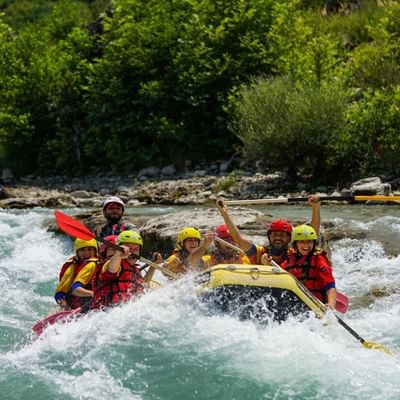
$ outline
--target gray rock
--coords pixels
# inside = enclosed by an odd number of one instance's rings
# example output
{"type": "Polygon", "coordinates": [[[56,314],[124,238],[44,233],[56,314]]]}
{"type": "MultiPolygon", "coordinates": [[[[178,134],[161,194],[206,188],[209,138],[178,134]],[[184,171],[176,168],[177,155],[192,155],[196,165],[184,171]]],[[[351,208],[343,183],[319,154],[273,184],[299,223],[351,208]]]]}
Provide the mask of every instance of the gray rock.
{"type": "Polygon", "coordinates": [[[9,168],[4,168],[2,171],[2,178],[3,182],[8,182],[14,179],[14,176],[12,172],[9,168]]]}
{"type": "Polygon", "coordinates": [[[12,195],[8,189],[2,186],[0,186],[0,199],[6,199],[12,197],[12,195]]]}
{"type": "Polygon", "coordinates": [[[219,172],[228,172],[230,168],[230,164],[229,161],[223,161],[225,162],[221,162],[219,168],[219,172]]]}
{"type": "Polygon", "coordinates": [[[374,195],[380,192],[382,186],[382,182],[380,178],[378,177],[368,177],[370,178],[365,178],[357,181],[353,183],[352,184],[350,188],[352,192],[354,195],[359,194],[370,195],[374,195]]]}
{"type": "Polygon", "coordinates": [[[206,175],[206,171],[204,170],[196,170],[195,172],[194,170],[193,176],[196,177],[204,177],[206,175]]]}
{"type": "Polygon", "coordinates": [[[162,175],[169,176],[175,175],[176,174],[176,170],[175,166],[171,164],[172,165],[165,166],[161,171],[162,175]]]}
{"type": "Polygon", "coordinates": [[[154,177],[160,174],[160,169],[157,167],[154,166],[150,167],[141,169],[138,173],[138,177],[154,177]]]}
{"type": "Polygon", "coordinates": [[[82,199],[87,199],[92,197],[92,196],[89,192],[82,190],[78,190],[70,193],[70,197],[71,196],[75,198],[82,199]]]}
{"type": "MultiPolygon", "coordinates": [[[[201,233],[211,230],[216,226],[224,223],[223,219],[216,208],[211,208],[207,209],[201,208],[196,208],[193,210],[189,210],[160,216],[149,219],[140,229],[146,247],[146,241],[152,246],[151,251],[157,251],[168,253],[172,251],[177,234],[184,226],[193,226],[200,230],[201,233]]],[[[265,215],[261,212],[253,209],[243,208],[230,209],[230,213],[236,224],[246,232],[246,226],[250,227],[255,224],[257,219],[265,215]]]]}

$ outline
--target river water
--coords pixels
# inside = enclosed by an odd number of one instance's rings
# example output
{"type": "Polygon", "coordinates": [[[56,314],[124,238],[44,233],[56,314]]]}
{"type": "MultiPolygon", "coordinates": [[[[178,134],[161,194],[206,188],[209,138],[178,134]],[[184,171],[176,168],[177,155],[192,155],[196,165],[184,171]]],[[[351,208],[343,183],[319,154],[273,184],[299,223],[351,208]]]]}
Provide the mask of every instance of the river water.
{"type": "MultiPolygon", "coordinates": [[[[363,240],[344,238],[332,245],[332,259],[338,288],[351,298],[350,310],[343,318],[356,332],[369,341],[377,342],[391,349],[395,355],[391,356],[379,351],[366,349],[332,318],[324,322],[311,318],[302,322],[293,319],[281,324],[271,323],[265,328],[252,321],[240,321],[230,316],[210,314],[197,300],[191,277],[165,285],[133,302],[107,312],[92,313],[68,324],[49,327],[38,340],[31,335],[32,324],[54,309],[53,295],[60,266],[71,255],[71,240],[47,232],[44,222],[52,217],[52,210],[0,210],[0,243],[2,254],[0,262],[0,399],[64,400],[71,399],[150,399],[220,399],[224,400],[285,399],[400,399],[400,258],[398,254],[400,235],[400,209],[396,207],[331,206],[323,210],[323,218],[333,219],[338,226],[356,227],[367,235],[363,240]]],[[[268,213],[289,218],[306,218],[310,209],[282,206],[268,209],[268,213]]],[[[175,209],[137,209],[131,212],[161,214],[175,209]]]]}

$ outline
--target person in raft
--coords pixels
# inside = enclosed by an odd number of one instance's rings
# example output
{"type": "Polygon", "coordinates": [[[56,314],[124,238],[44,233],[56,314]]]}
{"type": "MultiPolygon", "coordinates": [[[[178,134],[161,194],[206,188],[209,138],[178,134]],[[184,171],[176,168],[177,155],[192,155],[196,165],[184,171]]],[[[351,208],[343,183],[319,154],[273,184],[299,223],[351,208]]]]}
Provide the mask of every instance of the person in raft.
{"type": "Polygon", "coordinates": [[[104,201],[102,206],[103,214],[107,222],[103,225],[95,228],[96,235],[102,238],[112,235],[117,235],[121,232],[127,230],[131,230],[135,231],[137,228],[134,224],[123,222],[122,219],[125,209],[124,203],[118,196],[113,196],[108,198],[104,201]]]}
{"type": "Polygon", "coordinates": [[[79,239],[75,239],[74,245],[75,255],[73,256],[64,263],[59,274],[59,282],[56,289],[55,295],[55,299],[58,305],[64,309],[74,309],[90,303],[90,299],[93,295],[91,288],[91,281],[92,277],[95,272],[98,262],[98,248],[96,240],[92,239],[87,241],[79,239]]]}
{"type": "Polygon", "coordinates": [[[214,231],[208,231],[204,236],[203,240],[198,248],[193,251],[189,256],[189,264],[195,267],[206,269],[207,268],[219,264],[249,264],[250,262],[247,256],[241,254],[241,253],[214,239],[218,238],[230,244],[235,245],[235,243],[226,225],[220,225],[215,227],[214,231]],[[215,245],[207,255],[206,253],[214,240],[215,245]]]}
{"type": "Polygon", "coordinates": [[[103,308],[117,305],[123,302],[127,302],[137,295],[143,293],[145,285],[150,282],[155,270],[151,265],[144,278],[142,276],[137,262],[140,256],[143,246],[143,240],[139,233],[135,231],[126,230],[120,233],[117,238],[116,243],[123,251],[117,250],[111,258],[105,260],[101,267],[95,287],[92,308],[103,308]]]}
{"type": "MultiPolygon", "coordinates": [[[[189,227],[185,227],[178,233],[176,241],[176,247],[171,255],[168,257],[164,266],[167,269],[177,274],[182,274],[188,272],[190,268],[189,257],[192,252],[199,247],[201,239],[201,234],[196,228],[187,226],[189,227]]],[[[170,278],[166,273],[165,275],[170,278]]]]}
{"type": "Polygon", "coordinates": [[[331,265],[324,252],[316,247],[317,241],[317,235],[315,229],[308,225],[300,225],[294,228],[292,235],[293,247],[288,250],[288,257],[281,265],[281,267],[292,274],[299,280],[320,300],[329,308],[335,310],[336,298],[335,280],[333,276],[331,265]]]}
{"type": "MultiPolygon", "coordinates": [[[[287,258],[289,245],[293,228],[289,222],[283,219],[278,219],[271,222],[267,227],[267,231],[268,245],[256,245],[242,235],[230,216],[226,205],[222,199],[218,199],[216,203],[219,211],[225,222],[234,241],[246,254],[250,261],[250,264],[262,264],[262,257],[266,258],[271,257],[276,263],[280,264],[287,258]]],[[[317,231],[319,231],[320,223],[320,197],[316,195],[309,196],[308,202],[312,209],[312,215],[311,226],[317,231]]]]}
{"type": "MultiPolygon", "coordinates": [[[[115,254],[116,250],[114,247],[111,247],[106,244],[102,243],[100,243],[99,248],[100,260],[103,261],[110,258],[115,254]]],[[[105,237],[104,238],[104,239],[114,245],[115,245],[118,237],[117,235],[110,235],[105,237]]]]}

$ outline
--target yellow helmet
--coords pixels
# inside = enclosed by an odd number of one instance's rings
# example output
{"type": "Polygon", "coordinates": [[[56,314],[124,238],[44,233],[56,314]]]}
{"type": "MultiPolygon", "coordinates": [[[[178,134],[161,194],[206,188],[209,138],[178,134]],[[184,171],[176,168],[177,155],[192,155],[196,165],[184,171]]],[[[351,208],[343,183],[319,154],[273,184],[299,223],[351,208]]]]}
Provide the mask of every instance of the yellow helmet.
{"type": "Polygon", "coordinates": [[[117,245],[120,245],[122,243],[129,243],[136,244],[142,246],[143,246],[143,241],[141,236],[138,232],[129,230],[125,230],[127,231],[122,231],[118,236],[116,242],[117,245]]]}
{"type": "Polygon", "coordinates": [[[77,238],[74,243],[74,249],[76,253],[79,249],[81,249],[87,247],[91,247],[95,248],[97,255],[98,250],[98,246],[96,240],[94,239],[88,240],[84,240],[77,238]]]}
{"type": "Polygon", "coordinates": [[[317,235],[313,227],[312,227],[308,225],[298,225],[300,226],[296,226],[293,230],[292,237],[292,241],[313,240],[317,240],[317,235]]]}
{"type": "Polygon", "coordinates": [[[190,238],[194,238],[199,240],[200,242],[201,238],[201,235],[199,231],[195,228],[191,227],[185,227],[178,233],[177,238],[177,248],[180,250],[184,249],[183,248],[183,243],[186,239],[190,238]]]}

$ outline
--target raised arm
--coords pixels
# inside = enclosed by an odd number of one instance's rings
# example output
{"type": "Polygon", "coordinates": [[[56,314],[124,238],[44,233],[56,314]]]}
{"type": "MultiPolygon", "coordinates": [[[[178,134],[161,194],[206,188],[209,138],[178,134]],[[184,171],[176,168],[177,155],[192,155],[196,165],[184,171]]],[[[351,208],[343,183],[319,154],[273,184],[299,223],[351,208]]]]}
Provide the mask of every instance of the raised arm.
{"type": "Polygon", "coordinates": [[[246,252],[249,251],[253,243],[243,237],[240,232],[236,225],[235,225],[228,212],[227,207],[222,199],[218,199],[216,203],[218,209],[225,222],[234,241],[242,250],[246,252]]]}
{"type": "Polygon", "coordinates": [[[212,243],[213,242],[214,234],[212,231],[208,231],[203,237],[203,239],[199,246],[191,253],[190,254],[188,258],[188,264],[193,267],[198,268],[202,267],[201,266],[201,259],[202,257],[206,252],[208,248],[212,243]]]}
{"type": "Polygon", "coordinates": [[[116,251],[116,252],[111,258],[108,265],[108,269],[109,273],[115,274],[121,270],[121,263],[122,259],[126,259],[129,256],[130,252],[130,248],[124,245],[119,246],[123,249],[123,252],[119,251],[116,251]]]}
{"type": "Polygon", "coordinates": [[[313,227],[317,234],[319,233],[321,221],[320,209],[321,205],[320,198],[318,195],[313,195],[309,196],[308,201],[308,202],[311,207],[312,207],[312,211],[311,226],[313,227]]]}

